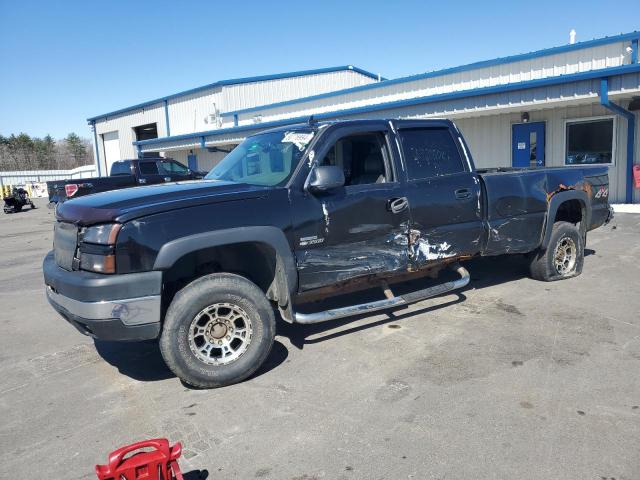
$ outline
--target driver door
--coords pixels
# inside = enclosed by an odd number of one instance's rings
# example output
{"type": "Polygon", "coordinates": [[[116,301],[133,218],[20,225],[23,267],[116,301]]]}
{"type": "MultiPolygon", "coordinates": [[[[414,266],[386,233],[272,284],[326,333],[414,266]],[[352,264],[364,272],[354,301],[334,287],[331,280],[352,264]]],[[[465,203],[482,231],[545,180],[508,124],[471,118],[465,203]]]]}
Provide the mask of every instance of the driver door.
{"type": "Polygon", "coordinates": [[[313,193],[306,191],[292,199],[295,230],[294,235],[295,252],[298,264],[300,290],[308,290],[334,284],[360,276],[406,270],[408,264],[406,231],[409,219],[409,211],[404,184],[398,178],[395,167],[398,163],[395,152],[390,146],[390,136],[386,122],[369,122],[358,127],[344,127],[333,132],[318,152],[318,165],[334,165],[343,168],[346,185],[323,193],[313,193]]]}

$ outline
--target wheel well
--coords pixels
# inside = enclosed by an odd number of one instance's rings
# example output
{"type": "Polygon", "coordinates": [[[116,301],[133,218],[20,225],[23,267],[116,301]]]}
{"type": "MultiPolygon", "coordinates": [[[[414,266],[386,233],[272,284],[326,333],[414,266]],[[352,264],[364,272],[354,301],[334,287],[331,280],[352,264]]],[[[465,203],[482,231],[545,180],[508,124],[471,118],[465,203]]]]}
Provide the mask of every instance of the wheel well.
{"type": "Polygon", "coordinates": [[[576,199],[564,201],[558,208],[555,217],[554,222],[565,221],[577,225],[581,223],[583,219],[584,215],[584,208],[583,203],[576,199]]]}
{"type": "Polygon", "coordinates": [[[167,309],[176,293],[190,282],[205,275],[218,272],[234,273],[242,276],[250,280],[258,286],[270,300],[286,303],[287,297],[286,283],[283,284],[283,271],[281,263],[275,250],[267,244],[256,242],[248,242],[221,246],[203,249],[188,253],[176,261],[163,275],[163,313],[167,309]]]}

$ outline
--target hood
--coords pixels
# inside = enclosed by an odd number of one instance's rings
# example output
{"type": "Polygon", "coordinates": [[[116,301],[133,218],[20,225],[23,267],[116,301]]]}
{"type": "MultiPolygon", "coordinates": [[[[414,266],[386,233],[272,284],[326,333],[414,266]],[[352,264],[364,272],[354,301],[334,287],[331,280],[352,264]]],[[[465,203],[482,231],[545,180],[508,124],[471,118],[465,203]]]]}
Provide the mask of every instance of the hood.
{"type": "Polygon", "coordinates": [[[177,182],[121,189],[89,195],[70,200],[58,205],[55,213],[58,220],[72,223],[84,226],[115,221],[123,222],[139,217],[176,209],[221,202],[254,198],[264,197],[271,188],[216,180],[196,180],[192,181],[177,182]]]}

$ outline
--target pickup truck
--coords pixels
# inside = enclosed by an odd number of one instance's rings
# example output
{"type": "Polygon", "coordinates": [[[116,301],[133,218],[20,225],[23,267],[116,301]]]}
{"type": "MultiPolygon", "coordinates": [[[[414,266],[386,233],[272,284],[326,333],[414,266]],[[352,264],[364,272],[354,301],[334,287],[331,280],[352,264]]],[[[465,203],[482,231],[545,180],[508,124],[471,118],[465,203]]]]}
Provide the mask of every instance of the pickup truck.
{"type": "Polygon", "coordinates": [[[169,368],[186,383],[200,387],[218,387],[246,379],[267,359],[274,339],[277,315],[287,322],[305,324],[396,308],[465,287],[471,278],[460,262],[479,255],[526,254],[532,278],[544,281],[566,279],[581,274],[587,232],[606,223],[613,215],[608,203],[607,166],[476,170],[469,148],[454,123],[444,120],[364,120],[317,124],[311,120],[306,124],[288,126],[249,136],[201,180],[172,183],[102,193],[68,201],[57,208],[53,251],[46,256],[43,266],[47,297],[54,309],[83,334],[110,340],[159,339],[161,353],[169,368]],[[353,295],[339,296],[344,303],[329,307],[321,299],[361,289],[380,293],[354,306],[353,295]],[[396,296],[389,285],[420,277],[420,289],[396,296]]]}
{"type": "Polygon", "coordinates": [[[113,163],[108,177],[99,177],[83,179],[59,180],[47,182],[48,194],[50,203],[61,203],[69,199],[90,194],[142,185],[147,185],[189,179],[202,179],[206,173],[192,171],[182,164],[171,158],[153,158],[133,159],[117,161],[113,163]]]}

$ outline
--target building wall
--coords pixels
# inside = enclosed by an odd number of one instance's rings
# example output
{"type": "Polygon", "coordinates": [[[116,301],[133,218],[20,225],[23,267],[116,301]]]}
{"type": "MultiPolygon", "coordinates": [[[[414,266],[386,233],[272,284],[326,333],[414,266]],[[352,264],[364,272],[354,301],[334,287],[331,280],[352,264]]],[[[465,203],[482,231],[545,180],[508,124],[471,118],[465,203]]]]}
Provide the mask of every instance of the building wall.
{"type": "MultiPolygon", "coordinates": [[[[609,167],[610,189],[610,202],[620,203],[625,201],[626,187],[626,163],[627,127],[626,119],[616,115],[598,104],[571,106],[530,112],[530,122],[545,121],[545,154],[546,166],[564,166],[566,139],[565,124],[566,120],[584,119],[592,117],[614,117],[614,165],[609,167]]],[[[511,167],[512,145],[512,125],[521,123],[520,113],[510,113],[498,115],[454,120],[463,133],[478,167],[511,167]]],[[[636,158],[640,158],[640,150],[636,141],[636,158]]],[[[636,189],[636,200],[639,194],[636,189]]]]}
{"type": "Polygon", "coordinates": [[[378,103],[398,101],[414,98],[509,84],[619,66],[630,63],[630,56],[625,50],[630,44],[629,40],[615,43],[579,49],[567,52],[524,60],[459,71],[455,68],[453,73],[437,72],[433,74],[416,75],[415,80],[408,76],[400,82],[391,81],[353,91],[317,98],[304,99],[294,104],[268,106],[258,111],[239,114],[239,125],[250,123],[256,114],[261,114],[264,121],[278,120],[292,116],[292,111],[301,116],[366,106],[378,103]]]}
{"type": "Polygon", "coordinates": [[[156,122],[159,136],[166,136],[164,113],[164,109],[162,104],[156,104],[135,111],[96,121],[95,125],[98,142],[98,151],[101,164],[99,169],[103,175],[108,173],[110,166],[105,164],[104,146],[102,139],[102,135],[109,132],[118,131],[121,159],[132,158],[137,158],[137,152],[132,142],[136,140],[133,128],[138,126],[156,122]]]}

